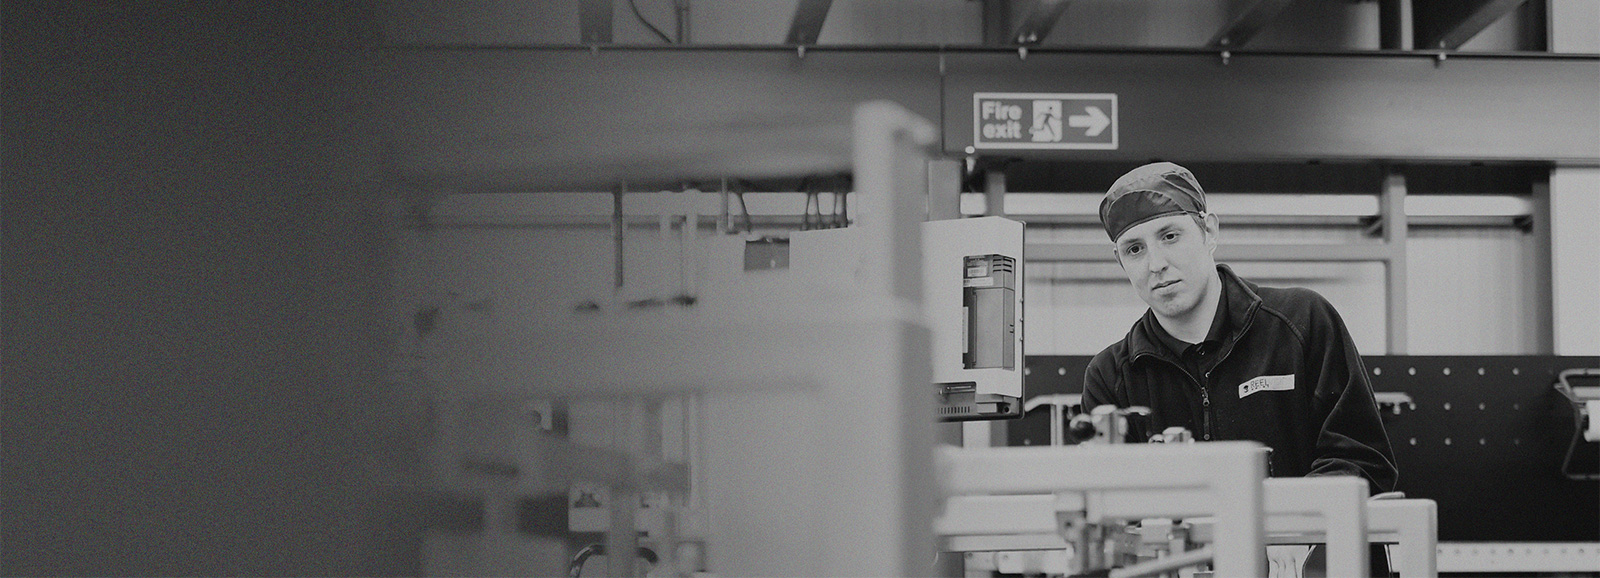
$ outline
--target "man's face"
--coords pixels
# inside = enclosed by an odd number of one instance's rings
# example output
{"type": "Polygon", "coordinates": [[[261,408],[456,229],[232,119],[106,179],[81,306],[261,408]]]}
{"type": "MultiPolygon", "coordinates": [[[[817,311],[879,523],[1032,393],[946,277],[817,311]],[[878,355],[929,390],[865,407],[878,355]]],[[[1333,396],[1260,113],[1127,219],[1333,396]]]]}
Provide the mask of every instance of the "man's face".
{"type": "Polygon", "coordinates": [[[1190,214],[1178,214],[1153,219],[1130,228],[1117,239],[1116,248],[1119,263],[1138,294],[1157,314],[1171,318],[1181,318],[1193,312],[1209,291],[1211,278],[1216,275],[1216,266],[1212,251],[1215,245],[1213,216],[1206,217],[1210,232],[1202,228],[1190,214]]]}

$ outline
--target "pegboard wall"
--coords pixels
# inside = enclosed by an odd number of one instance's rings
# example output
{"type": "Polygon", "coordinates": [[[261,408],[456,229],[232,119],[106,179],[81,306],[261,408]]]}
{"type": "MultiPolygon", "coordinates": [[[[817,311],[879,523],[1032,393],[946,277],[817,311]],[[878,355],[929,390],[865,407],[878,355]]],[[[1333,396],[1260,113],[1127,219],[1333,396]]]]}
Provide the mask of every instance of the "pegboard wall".
{"type": "MultiPolygon", "coordinates": [[[[1575,432],[1572,404],[1552,387],[1562,369],[1600,367],[1600,357],[1519,356],[1363,356],[1375,392],[1404,393],[1415,404],[1386,405],[1382,414],[1400,470],[1398,488],[1409,497],[1434,499],[1438,504],[1440,541],[1600,541],[1600,481],[1571,479],[1561,471],[1575,432]]],[[[1029,399],[1042,395],[1080,393],[1089,356],[1028,356],[1025,365],[1025,394],[1029,399]]],[[[1049,410],[1042,406],[1009,424],[1006,438],[1009,445],[1049,445],[1049,410]]],[[[1570,470],[1593,473],[1600,458],[1600,444],[1579,441],[1570,470]]],[[[1573,385],[1596,385],[1594,377],[1587,380],[1573,385]]]]}

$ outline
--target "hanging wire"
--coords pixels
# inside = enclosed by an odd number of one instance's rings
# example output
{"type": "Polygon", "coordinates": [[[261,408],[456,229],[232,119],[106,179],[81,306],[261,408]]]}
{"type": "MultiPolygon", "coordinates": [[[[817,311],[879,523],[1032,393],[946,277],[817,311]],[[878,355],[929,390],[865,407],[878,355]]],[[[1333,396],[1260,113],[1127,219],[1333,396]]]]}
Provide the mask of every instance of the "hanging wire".
{"type": "Polygon", "coordinates": [[[749,234],[753,232],[753,227],[749,211],[744,198],[744,192],[743,187],[736,187],[733,193],[739,204],[742,218],[744,223],[745,233],[749,234]]]}
{"type": "Polygon", "coordinates": [[[847,175],[840,175],[837,183],[836,202],[837,207],[835,210],[839,225],[839,227],[850,227],[849,210],[848,203],[850,190],[853,188],[853,179],[847,175]]]}
{"type": "Polygon", "coordinates": [[[811,177],[808,175],[801,178],[798,184],[793,187],[793,191],[801,193],[803,197],[802,219],[799,228],[800,231],[807,231],[811,229],[811,215],[812,193],[810,189],[810,183],[811,177]]]}
{"type": "Polygon", "coordinates": [[[669,44],[673,43],[672,39],[651,23],[643,16],[638,7],[635,0],[628,0],[628,3],[637,20],[646,27],[664,42],[669,44]]]}
{"type": "Polygon", "coordinates": [[[823,220],[820,203],[820,193],[815,191],[805,191],[806,198],[802,226],[802,230],[808,230],[824,228],[823,220]]]}
{"type": "MultiPolygon", "coordinates": [[[[840,229],[850,226],[850,219],[845,219],[845,192],[841,191],[834,191],[834,226],[840,229]]],[[[837,189],[843,189],[843,187],[837,187],[837,189]]]]}

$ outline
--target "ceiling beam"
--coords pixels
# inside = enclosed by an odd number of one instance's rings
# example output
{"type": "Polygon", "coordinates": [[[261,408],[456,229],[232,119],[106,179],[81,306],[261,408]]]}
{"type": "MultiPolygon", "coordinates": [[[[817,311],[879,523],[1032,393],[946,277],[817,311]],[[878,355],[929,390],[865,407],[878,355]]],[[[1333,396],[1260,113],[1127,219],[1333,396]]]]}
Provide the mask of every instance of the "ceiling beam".
{"type": "Polygon", "coordinates": [[[816,44],[821,30],[825,22],[833,0],[800,0],[797,5],[785,42],[792,45],[811,45],[816,44]]]}
{"type": "Polygon", "coordinates": [[[1209,40],[1207,46],[1222,48],[1240,47],[1246,44],[1263,28],[1272,21],[1291,0],[1257,0],[1252,2],[1235,16],[1209,40]]]}
{"type": "Polygon", "coordinates": [[[1457,50],[1486,28],[1522,4],[1526,0],[1413,0],[1413,14],[1417,49],[1438,49],[1457,50]]]}
{"type": "Polygon", "coordinates": [[[1224,75],[1217,70],[1213,48],[1169,54],[1054,51],[1040,48],[1023,59],[1003,51],[943,52],[942,136],[947,153],[1083,160],[1147,161],[1151,159],[1238,161],[1289,158],[1322,161],[1343,159],[1532,160],[1593,166],[1600,160],[1600,108],[1593,94],[1600,77],[1599,57],[1571,55],[1459,55],[1440,67],[1431,56],[1390,53],[1309,55],[1251,53],[1235,54],[1224,75]],[[979,93],[1115,93],[1117,146],[1113,149],[1059,149],[1018,143],[1016,148],[985,149],[974,97],[979,93]]]}
{"type": "Polygon", "coordinates": [[[1070,0],[1031,0],[1020,12],[1021,16],[1019,23],[1012,37],[1016,44],[1029,45],[1037,45],[1043,43],[1052,28],[1070,4],[1070,0]]]}
{"type": "MultiPolygon", "coordinates": [[[[850,170],[850,117],[856,102],[888,98],[941,125],[942,152],[963,159],[974,142],[975,92],[1053,93],[1102,92],[1117,94],[1118,150],[1008,151],[995,156],[1084,162],[1108,180],[1153,158],[1189,163],[1322,162],[1319,166],[1370,166],[1372,161],[1403,163],[1532,163],[1600,167],[1600,104],[1592,96],[1600,80],[1600,56],[1557,54],[1462,54],[1440,67],[1428,54],[1237,54],[1225,70],[1219,69],[1213,52],[1198,49],[1141,53],[1034,51],[1024,60],[1012,49],[881,50],[820,46],[795,67],[794,49],[773,45],[752,49],[651,45],[620,46],[593,52],[574,46],[516,49],[386,49],[373,54],[383,73],[372,81],[375,105],[391,112],[386,142],[392,174],[461,186],[531,190],[607,190],[618,181],[781,178],[850,170]]],[[[1270,182],[1301,182],[1299,176],[1270,182]]]]}

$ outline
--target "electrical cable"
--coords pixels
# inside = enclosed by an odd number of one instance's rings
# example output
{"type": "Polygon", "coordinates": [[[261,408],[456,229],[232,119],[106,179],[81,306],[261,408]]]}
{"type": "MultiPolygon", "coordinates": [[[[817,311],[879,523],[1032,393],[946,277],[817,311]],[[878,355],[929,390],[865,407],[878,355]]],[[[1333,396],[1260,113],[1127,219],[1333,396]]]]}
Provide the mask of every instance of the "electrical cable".
{"type": "MultiPolygon", "coordinates": [[[[838,194],[838,226],[842,227],[846,227],[850,226],[850,191],[840,191],[838,194]]],[[[850,184],[846,184],[839,189],[850,189],[850,184]]]]}
{"type": "Polygon", "coordinates": [[[815,197],[815,193],[812,189],[811,176],[806,174],[799,182],[799,184],[794,187],[795,191],[799,192],[803,195],[804,201],[802,212],[802,221],[800,227],[800,231],[808,231],[813,229],[812,222],[812,205],[815,200],[818,205],[818,214],[820,214],[820,201],[815,197]]]}
{"type": "Polygon", "coordinates": [[[742,218],[744,222],[746,235],[753,233],[753,227],[748,209],[743,196],[744,192],[740,186],[733,193],[739,204],[742,218]]]}
{"type": "MultiPolygon", "coordinates": [[[[568,576],[572,578],[579,578],[584,564],[587,559],[595,555],[606,556],[605,543],[595,543],[587,546],[579,551],[569,564],[568,576]]],[[[659,556],[651,549],[644,546],[638,546],[636,556],[653,566],[659,563],[659,556]]]]}
{"type": "Polygon", "coordinates": [[[850,222],[845,217],[845,193],[836,191],[834,193],[834,225],[835,229],[841,229],[850,226],[850,222]]]}
{"type": "Polygon", "coordinates": [[[673,42],[670,38],[659,29],[648,21],[642,14],[636,4],[636,0],[628,0],[628,3],[637,20],[657,36],[665,43],[672,44],[673,42]]]}
{"type": "Polygon", "coordinates": [[[818,193],[813,191],[805,191],[805,205],[803,211],[803,218],[801,230],[806,231],[823,228],[821,215],[820,198],[818,193]],[[812,207],[815,206],[815,222],[814,224],[812,207]]]}

